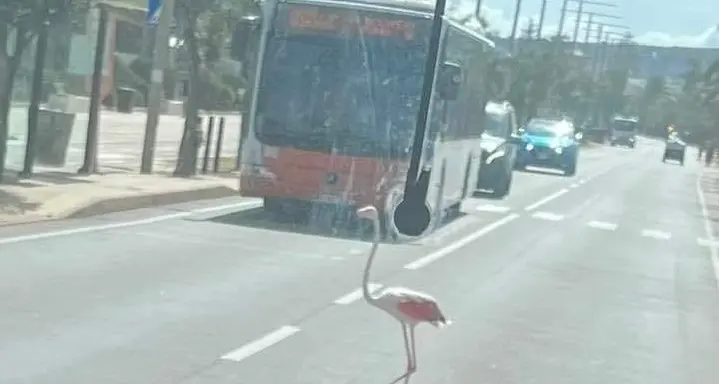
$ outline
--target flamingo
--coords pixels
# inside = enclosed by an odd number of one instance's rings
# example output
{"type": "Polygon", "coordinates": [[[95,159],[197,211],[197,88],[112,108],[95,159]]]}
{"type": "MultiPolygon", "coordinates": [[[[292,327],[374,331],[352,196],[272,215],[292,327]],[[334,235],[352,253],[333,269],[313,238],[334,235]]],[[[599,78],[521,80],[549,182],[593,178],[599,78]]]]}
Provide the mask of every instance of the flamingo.
{"type": "Polygon", "coordinates": [[[411,375],[416,372],[415,327],[421,323],[428,323],[438,328],[446,326],[451,323],[441,311],[436,300],[431,295],[401,287],[386,287],[376,294],[371,293],[369,287],[369,273],[380,242],[380,228],[379,215],[377,209],[371,205],[358,209],[357,214],[360,218],[371,220],[373,224],[374,238],[364,271],[362,283],[362,290],[364,298],[368,303],[388,313],[400,322],[403,334],[405,351],[407,359],[407,368],[404,374],[393,382],[396,382],[404,378],[408,380],[411,375]]]}

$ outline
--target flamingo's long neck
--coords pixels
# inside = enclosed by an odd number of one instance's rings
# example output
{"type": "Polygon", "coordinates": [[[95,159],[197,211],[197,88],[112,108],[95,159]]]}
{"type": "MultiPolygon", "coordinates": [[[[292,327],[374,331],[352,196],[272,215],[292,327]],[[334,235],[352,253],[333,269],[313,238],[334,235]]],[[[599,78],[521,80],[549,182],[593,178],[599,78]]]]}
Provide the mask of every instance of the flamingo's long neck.
{"type": "Polygon", "coordinates": [[[370,303],[376,302],[376,298],[372,296],[369,287],[369,276],[372,264],[376,255],[378,249],[380,238],[380,225],[379,220],[375,218],[373,221],[373,229],[374,235],[372,247],[369,254],[365,268],[363,277],[362,286],[362,290],[364,298],[370,303]]]}

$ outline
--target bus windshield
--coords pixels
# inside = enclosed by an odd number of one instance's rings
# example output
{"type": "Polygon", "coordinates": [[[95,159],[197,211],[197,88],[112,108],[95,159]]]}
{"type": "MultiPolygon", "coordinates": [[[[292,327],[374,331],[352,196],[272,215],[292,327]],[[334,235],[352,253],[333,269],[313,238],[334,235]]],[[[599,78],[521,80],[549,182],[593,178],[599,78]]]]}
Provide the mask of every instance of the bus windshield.
{"type": "Polygon", "coordinates": [[[423,73],[428,47],[428,38],[431,20],[420,18],[408,18],[390,14],[288,4],[280,4],[274,30],[267,47],[261,85],[259,89],[257,136],[264,144],[348,155],[394,157],[407,155],[412,140],[421,92],[423,73]],[[313,24],[319,20],[334,20],[333,24],[313,24]],[[368,19],[374,22],[372,30],[367,28],[368,19]],[[352,28],[358,29],[361,33],[352,34],[352,28]],[[390,22],[381,25],[377,20],[390,22]]]}

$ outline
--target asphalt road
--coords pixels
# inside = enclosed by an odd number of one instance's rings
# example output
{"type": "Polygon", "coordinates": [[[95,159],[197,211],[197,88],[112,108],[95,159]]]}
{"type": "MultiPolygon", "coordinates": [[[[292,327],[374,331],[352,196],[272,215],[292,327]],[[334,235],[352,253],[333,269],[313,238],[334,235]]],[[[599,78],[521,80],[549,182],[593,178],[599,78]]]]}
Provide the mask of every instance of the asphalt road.
{"type": "MultiPolygon", "coordinates": [[[[194,384],[255,383],[389,383],[405,369],[399,324],[363,302],[357,295],[367,242],[330,236],[287,223],[270,230],[250,200],[227,199],[107,215],[98,218],[0,228],[0,383],[190,383],[194,384]]],[[[427,238],[412,243],[383,245],[372,278],[379,284],[406,286],[433,294],[454,323],[441,331],[428,326],[417,329],[419,369],[410,383],[589,383],[714,384],[719,379],[719,294],[703,217],[696,188],[699,169],[691,157],[685,167],[660,163],[660,145],[645,141],[636,149],[600,148],[584,152],[576,178],[531,172],[516,173],[513,195],[502,201],[474,199],[463,205],[464,215],[427,238]]]]}

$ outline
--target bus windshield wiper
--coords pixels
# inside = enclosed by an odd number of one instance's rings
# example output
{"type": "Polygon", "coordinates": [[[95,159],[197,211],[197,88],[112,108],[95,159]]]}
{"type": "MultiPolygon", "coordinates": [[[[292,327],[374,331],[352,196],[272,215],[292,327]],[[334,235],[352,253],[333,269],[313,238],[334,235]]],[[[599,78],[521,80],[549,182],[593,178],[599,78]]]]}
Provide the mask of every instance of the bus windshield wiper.
{"type": "Polygon", "coordinates": [[[403,199],[394,211],[394,220],[395,226],[400,233],[409,236],[419,236],[428,229],[431,218],[430,209],[426,201],[431,173],[431,168],[425,168],[420,172],[419,167],[422,157],[422,153],[433,86],[438,57],[443,17],[446,4],[446,0],[436,0],[432,29],[430,37],[428,53],[424,71],[424,78],[421,99],[418,112],[409,168],[405,185],[403,199]]]}

